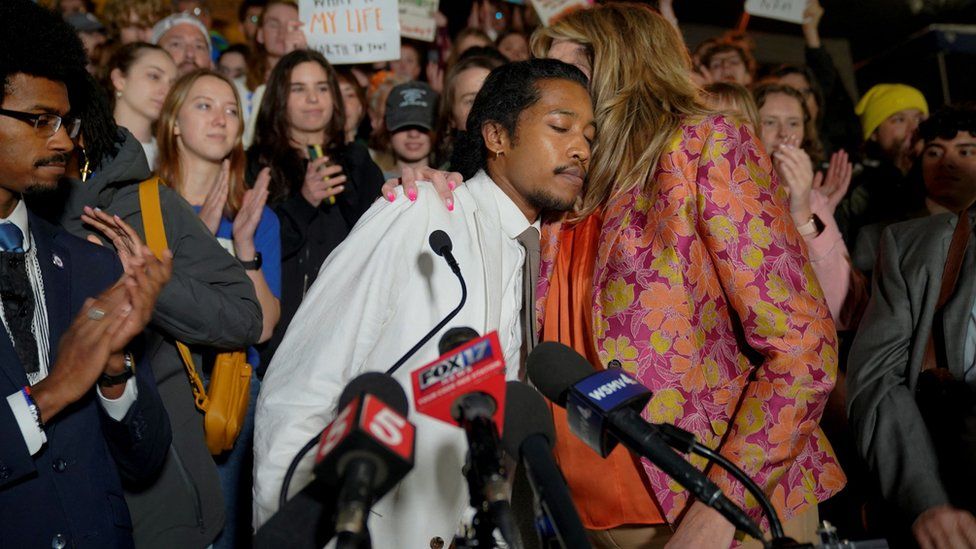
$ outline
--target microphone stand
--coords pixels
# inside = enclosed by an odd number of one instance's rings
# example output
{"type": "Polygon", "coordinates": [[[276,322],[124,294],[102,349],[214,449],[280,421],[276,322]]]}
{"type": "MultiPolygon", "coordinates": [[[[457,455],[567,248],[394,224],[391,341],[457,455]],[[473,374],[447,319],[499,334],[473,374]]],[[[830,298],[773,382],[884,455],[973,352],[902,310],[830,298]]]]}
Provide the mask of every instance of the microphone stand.
{"type": "Polygon", "coordinates": [[[461,287],[461,299],[457,307],[445,316],[440,322],[409,350],[390,368],[385,373],[391,375],[396,371],[425,344],[455,317],[460,311],[466,302],[467,296],[467,289],[465,281],[461,273],[457,262],[451,254],[449,250],[443,252],[452,271],[458,279],[461,287]]]}
{"type": "Polygon", "coordinates": [[[767,548],[789,548],[812,547],[807,544],[801,544],[786,536],[782,524],[774,507],[764,492],[743,470],[725,457],[710,448],[699,443],[693,434],[670,424],[653,425],[666,443],[682,453],[694,453],[715,463],[742,483],[745,487],[758,501],[769,521],[772,539],[768,542],[760,540],[767,548]]]}

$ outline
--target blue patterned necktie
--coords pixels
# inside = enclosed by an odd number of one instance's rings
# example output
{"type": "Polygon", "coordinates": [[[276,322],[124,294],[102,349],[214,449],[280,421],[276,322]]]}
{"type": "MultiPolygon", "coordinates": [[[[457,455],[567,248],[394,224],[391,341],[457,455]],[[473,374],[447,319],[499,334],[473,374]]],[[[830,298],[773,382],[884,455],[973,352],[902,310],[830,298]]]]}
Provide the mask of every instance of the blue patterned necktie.
{"type": "Polygon", "coordinates": [[[24,253],[23,245],[24,235],[18,226],[13,223],[5,222],[0,225],[0,251],[24,253]]]}
{"type": "Polygon", "coordinates": [[[24,234],[14,223],[0,223],[0,287],[0,299],[2,299],[4,318],[16,352],[27,374],[35,374],[39,372],[39,360],[36,340],[33,333],[34,297],[27,270],[25,253],[23,247],[24,234]]]}

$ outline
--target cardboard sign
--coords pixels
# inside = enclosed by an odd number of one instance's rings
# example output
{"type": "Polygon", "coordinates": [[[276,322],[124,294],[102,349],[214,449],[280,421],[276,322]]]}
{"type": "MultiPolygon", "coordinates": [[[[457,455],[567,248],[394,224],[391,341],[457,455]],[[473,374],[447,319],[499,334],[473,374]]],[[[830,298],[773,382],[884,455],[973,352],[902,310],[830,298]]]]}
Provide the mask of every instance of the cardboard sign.
{"type": "Polygon", "coordinates": [[[531,4],[535,9],[541,22],[546,26],[548,26],[557,19],[571,12],[588,7],[593,3],[589,0],[531,0],[531,4]]]}
{"type": "Polygon", "coordinates": [[[348,64],[394,60],[400,58],[400,40],[398,6],[397,0],[300,0],[300,18],[305,24],[305,33],[309,48],[320,52],[333,64],[348,64]]]}
{"type": "Polygon", "coordinates": [[[399,0],[399,9],[400,36],[430,42],[434,41],[436,34],[436,23],[434,18],[438,7],[438,0],[399,0]]]}
{"type": "Polygon", "coordinates": [[[807,6],[808,0],[747,0],[745,4],[745,11],[751,15],[785,21],[800,24],[803,22],[803,14],[807,6]]]}

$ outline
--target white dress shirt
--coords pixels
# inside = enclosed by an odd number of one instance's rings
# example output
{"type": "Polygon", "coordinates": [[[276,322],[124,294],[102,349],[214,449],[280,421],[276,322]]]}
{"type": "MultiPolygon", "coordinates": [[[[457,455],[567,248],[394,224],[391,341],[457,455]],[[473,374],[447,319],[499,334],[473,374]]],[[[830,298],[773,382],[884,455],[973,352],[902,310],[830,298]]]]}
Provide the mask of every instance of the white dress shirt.
{"type": "MultiPolygon", "coordinates": [[[[27,375],[31,387],[48,376],[49,351],[50,347],[47,314],[43,278],[37,253],[29,227],[28,212],[24,201],[20,200],[14,210],[8,218],[0,218],[0,223],[11,223],[17,226],[24,236],[23,248],[25,255],[27,272],[34,296],[34,313],[32,321],[32,329],[38,348],[39,369],[37,373],[27,375]]],[[[37,453],[47,441],[46,435],[33,418],[26,400],[21,392],[17,391],[6,398],[32,455],[37,453]]],[[[97,390],[103,407],[112,419],[120,422],[138,396],[135,380],[129,379],[122,395],[117,399],[107,399],[97,390]]],[[[13,341],[0,301],[0,314],[5,330],[13,345],[13,341]]]]}

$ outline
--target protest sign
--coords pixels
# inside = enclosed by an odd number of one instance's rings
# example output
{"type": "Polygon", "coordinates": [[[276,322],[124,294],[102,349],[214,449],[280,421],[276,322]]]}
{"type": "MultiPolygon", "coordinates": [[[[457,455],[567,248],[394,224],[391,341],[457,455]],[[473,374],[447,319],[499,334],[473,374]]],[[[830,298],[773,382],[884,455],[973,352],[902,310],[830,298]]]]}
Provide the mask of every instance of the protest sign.
{"type": "Polygon", "coordinates": [[[808,0],[747,0],[745,4],[745,11],[751,15],[785,21],[799,24],[803,22],[803,16],[808,0]]]}
{"type": "Polygon", "coordinates": [[[438,0],[399,0],[399,10],[400,36],[430,42],[434,41],[436,33],[435,13],[438,7],[438,0]]]}
{"type": "Polygon", "coordinates": [[[589,7],[592,3],[588,0],[531,0],[531,4],[535,9],[541,22],[547,26],[560,17],[570,12],[589,7]]]}
{"type": "Polygon", "coordinates": [[[300,0],[300,19],[306,23],[305,32],[309,48],[320,52],[333,64],[348,64],[394,60],[400,58],[400,38],[397,0],[300,0]]]}

